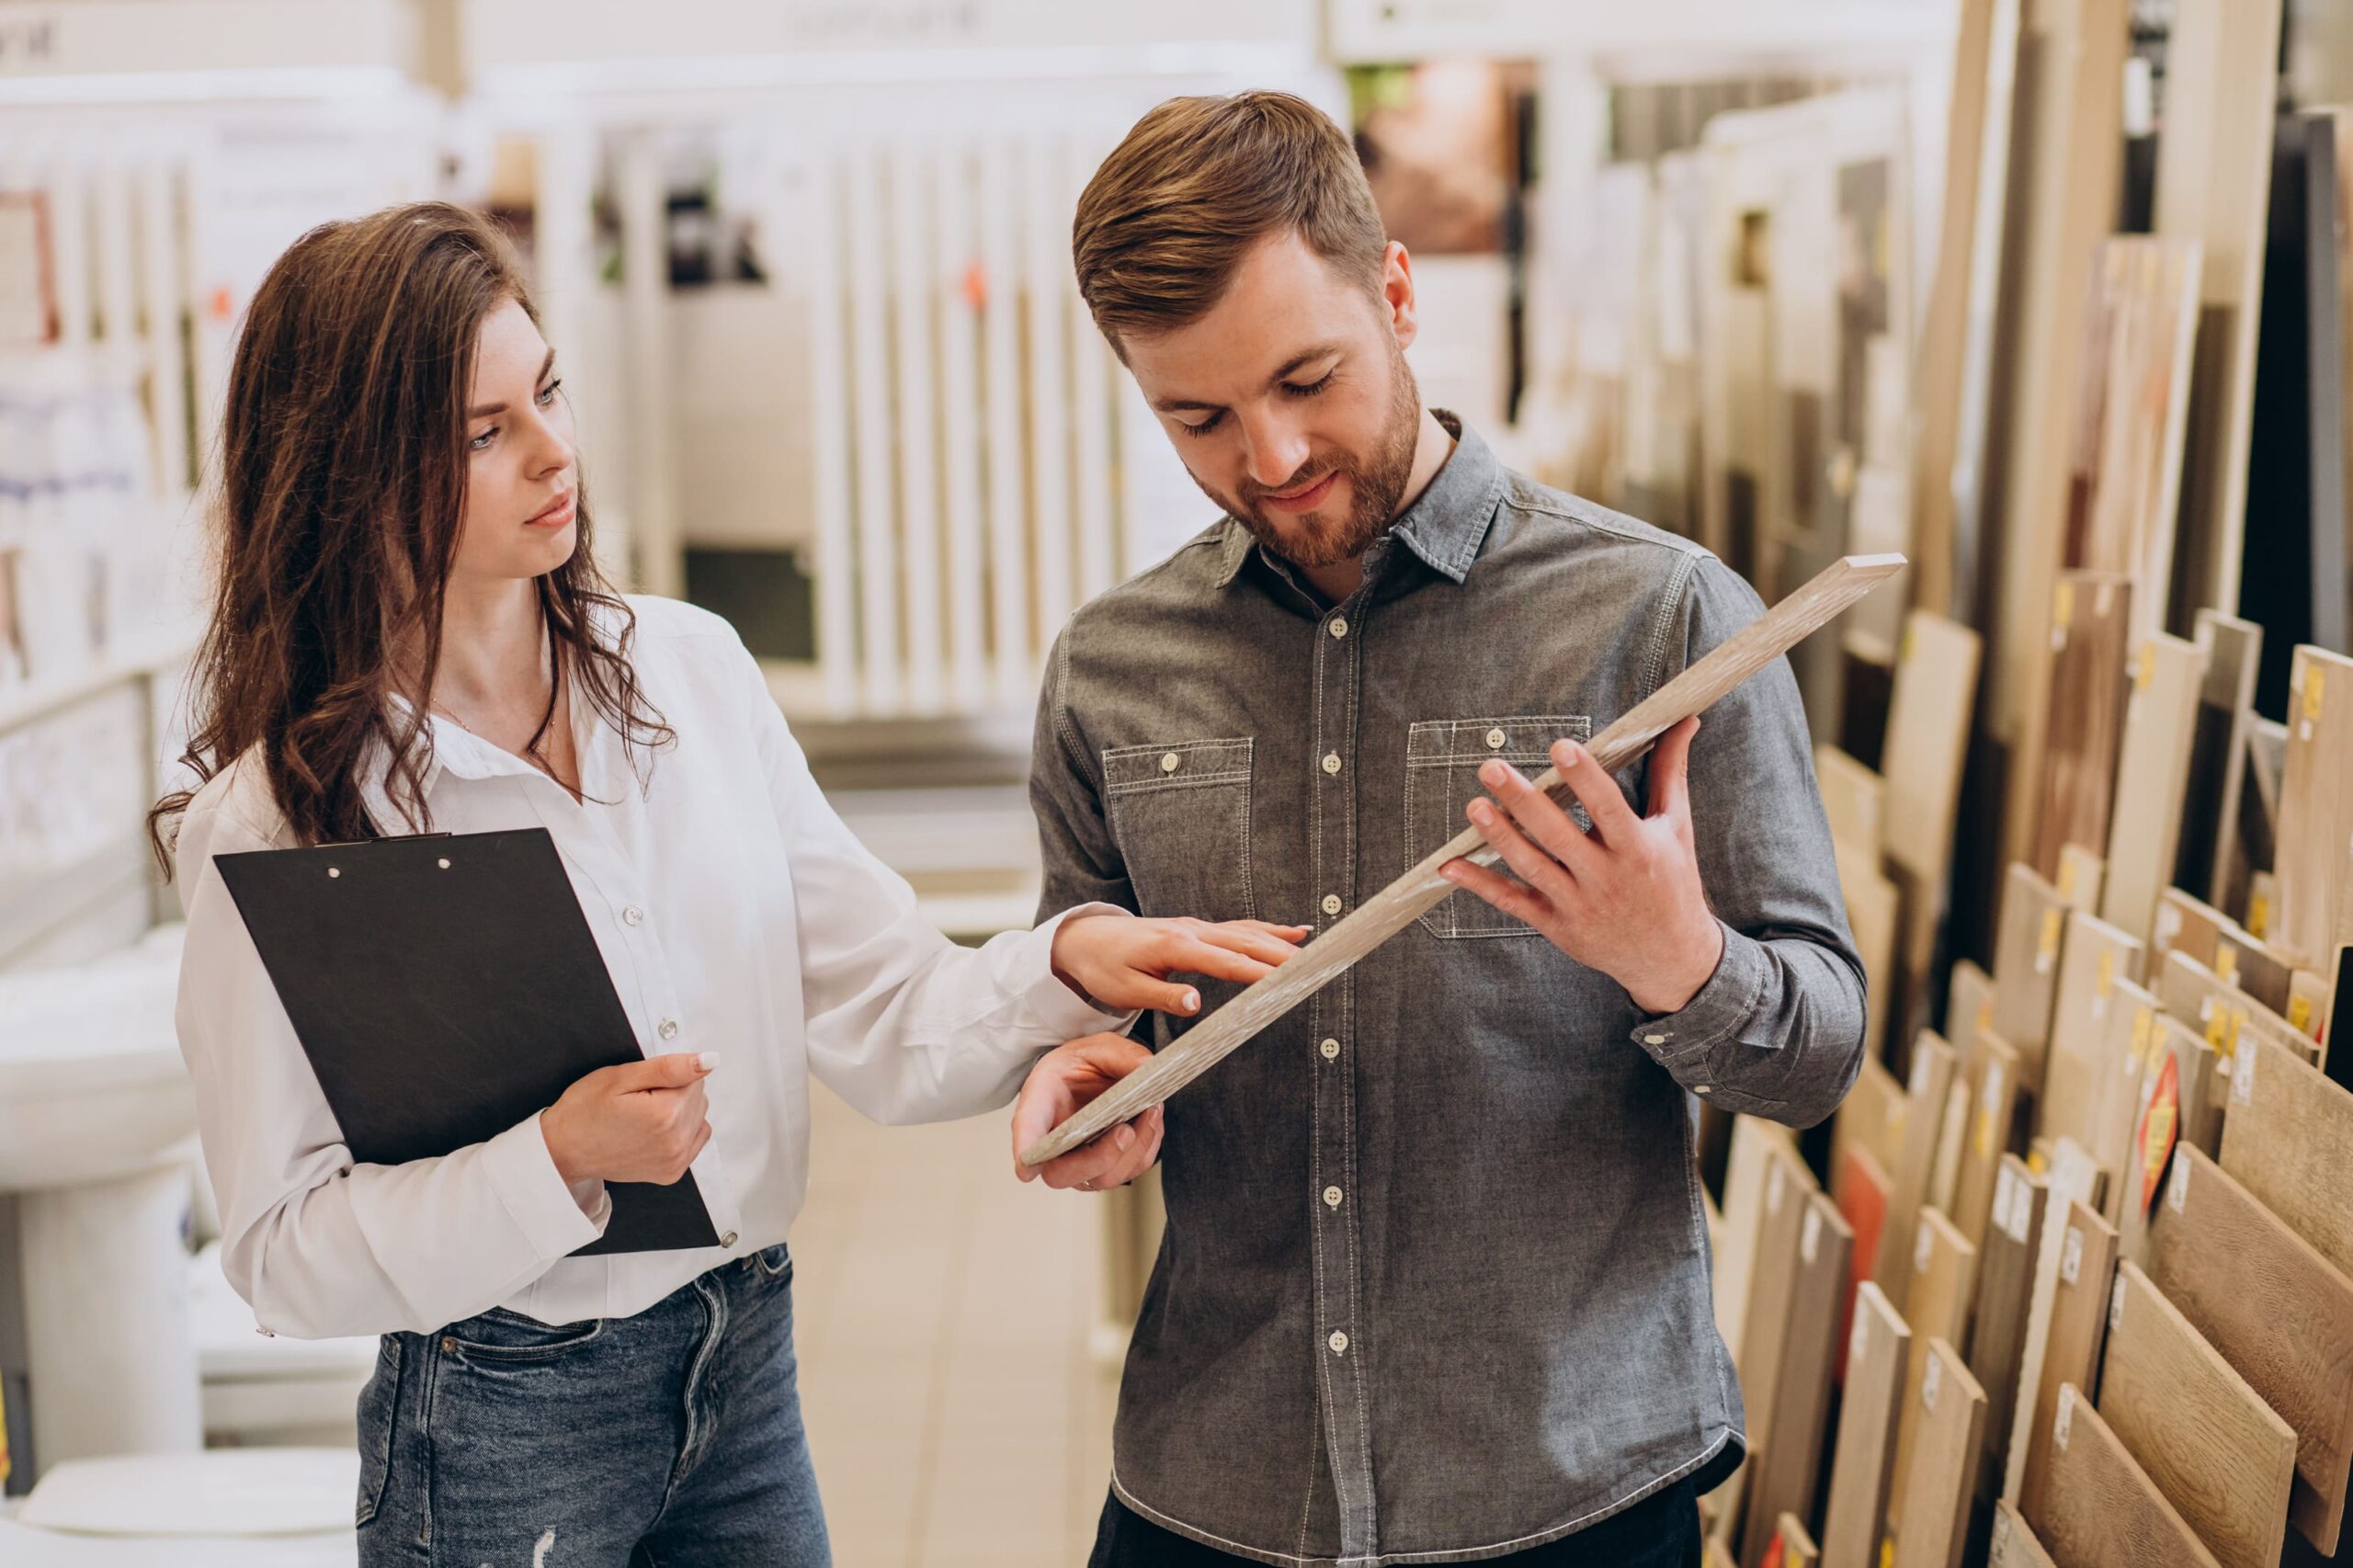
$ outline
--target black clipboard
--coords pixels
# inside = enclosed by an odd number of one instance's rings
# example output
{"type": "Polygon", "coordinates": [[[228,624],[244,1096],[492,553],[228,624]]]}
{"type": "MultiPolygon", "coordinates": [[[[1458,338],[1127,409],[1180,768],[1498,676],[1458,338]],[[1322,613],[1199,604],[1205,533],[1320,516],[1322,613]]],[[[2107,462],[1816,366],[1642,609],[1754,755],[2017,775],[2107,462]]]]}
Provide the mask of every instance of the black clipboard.
{"type": "MultiPolygon", "coordinates": [[[[391,1164],[443,1154],[497,1135],[552,1103],[570,1084],[595,1069],[644,1059],[548,831],[536,828],[477,834],[407,836],[322,847],[231,854],[214,858],[357,1162],[391,1164]]],[[[672,1185],[608,1183],[611,1211],[605,1233],[572,1256],[716,1247],[721,1244],[692,1173],[672,1185]]]]}

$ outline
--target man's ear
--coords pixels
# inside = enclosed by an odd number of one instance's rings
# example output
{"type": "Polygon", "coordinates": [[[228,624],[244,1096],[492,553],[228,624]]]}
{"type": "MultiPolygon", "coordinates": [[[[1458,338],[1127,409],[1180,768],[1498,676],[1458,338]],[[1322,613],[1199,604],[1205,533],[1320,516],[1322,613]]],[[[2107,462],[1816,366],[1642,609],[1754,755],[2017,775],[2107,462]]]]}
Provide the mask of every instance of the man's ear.
{"type": "Polygon", "coordinates": [[[1393,335],[1400,351],[1411,347],[1418,331],[1417,303],[1409,255],[1403,244],[1392,240],[1387,244],[1381,286],[1382,300],[1393,335]]]}

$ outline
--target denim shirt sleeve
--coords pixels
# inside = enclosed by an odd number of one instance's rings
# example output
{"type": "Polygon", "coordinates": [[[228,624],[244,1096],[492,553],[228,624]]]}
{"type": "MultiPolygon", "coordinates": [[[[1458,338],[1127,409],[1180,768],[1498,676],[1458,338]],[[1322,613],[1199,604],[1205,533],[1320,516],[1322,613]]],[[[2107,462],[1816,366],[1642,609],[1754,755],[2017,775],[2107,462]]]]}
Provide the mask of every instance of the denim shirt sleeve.
{"type": "Polygon", "coordinates": [[[1040,923],[1079,904],[1102,902],[1135,912],[1139,906],[1106,817],[1102,796],[1067,705],[1068,645],[1072,631],[1066,628],[1049,654],[1036,721],[1029,794],[1040,830],[1043,881],[1037,919],[1040,923]]]}
{"type": "MultiPolygon", "coordinates": [[[[1781,658],[1707,710],[1693,744],[1689,781],[1695,843],[1703,885],[1723,928],[1724,947],[1717,970],[1680,1011],[1641,1020],[1632,1038],[1681,1084],[1723,1108],[1803,1128],[1827,1118],[1854,1082],[1865,1045],[1862,968],[1847,922],[1831,840],[1812,766],[1810,739],[1795,677],[1781,658]]],[[[1679,668],[1700,657],[1761,612],[1763,604],[1745,581],[1710,556],[1684,579],[1679,668]]]]}

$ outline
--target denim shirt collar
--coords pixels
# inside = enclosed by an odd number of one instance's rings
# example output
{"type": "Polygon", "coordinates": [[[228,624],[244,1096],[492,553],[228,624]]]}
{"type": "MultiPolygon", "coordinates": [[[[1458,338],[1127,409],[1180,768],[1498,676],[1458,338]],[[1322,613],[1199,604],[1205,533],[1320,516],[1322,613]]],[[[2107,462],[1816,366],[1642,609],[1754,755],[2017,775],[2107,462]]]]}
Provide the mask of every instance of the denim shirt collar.
{"type": "MultiPolygon", "coordinates": [[[[1458,585],[1464,579],[1486,535],[1504,485],[1506,471],[1483,438],[1454,413],[1435,408],[1430,412],[1456,440],[1455,449],[1415,501],[1396,518],[1384,537],[1396,539],[1432,569],[1458,585]]],[[[1257,546],[1255,538],[1240,521],[1227,517],[1217,586],[1229,586],[1257,546]]]]}

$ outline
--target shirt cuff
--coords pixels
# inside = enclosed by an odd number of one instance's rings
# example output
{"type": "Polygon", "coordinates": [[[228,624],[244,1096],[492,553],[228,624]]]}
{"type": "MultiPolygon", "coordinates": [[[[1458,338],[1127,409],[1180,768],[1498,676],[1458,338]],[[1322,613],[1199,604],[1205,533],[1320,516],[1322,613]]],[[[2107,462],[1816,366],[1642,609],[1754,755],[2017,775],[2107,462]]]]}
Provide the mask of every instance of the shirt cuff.
{"type": "Polygon", "coordinates": [[[1672,1068],[1703,1054],[1736,1032],[1754,1014],[1769,962],[1760,943],[1720,923],[1724,945],[1716,970],[1679,1011],[1644,1018],[1632,1032],[1632,1039],[1663,1065],[1672,1068]]]}
{"type": "Polygon", "coordinates": [[[1017,949],[1007,982],[1020,997],[1029,1022],[1061,1040],[1095,1033],[1125,1033],[1140,1015],[1140,1010],[1116,1011],[1106,1009],[1071,987],[1053,972],[1051,955],[1055,933],[1063,923],[1084,915],[1134,918],[1133,913],[1109,903],[1090,903],[1062,912],[1030,932],[1017,949]]]}
{"type": "Polygon", "coordinates": [[[537,1113],[490,1140],[483,1147],[483,1158],[494,1188],[514,1223],[541,1258],[558,1260],[602,1235],[610,1213],[609,1199],[598,1182],[593,1211],[584,1211],[574,1190],[560,1175],[546,1143],[537,1113]]]}

